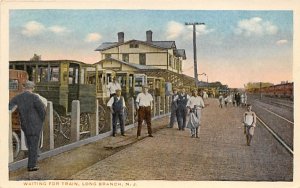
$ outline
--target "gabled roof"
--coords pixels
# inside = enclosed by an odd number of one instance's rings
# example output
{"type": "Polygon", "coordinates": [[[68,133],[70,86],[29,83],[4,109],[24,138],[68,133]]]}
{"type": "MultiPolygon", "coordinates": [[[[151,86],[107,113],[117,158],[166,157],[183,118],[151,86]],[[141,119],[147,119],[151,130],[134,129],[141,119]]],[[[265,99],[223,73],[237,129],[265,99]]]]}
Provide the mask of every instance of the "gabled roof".
{"type": "Polygon", "coordinates": [[[119,43],[117,42],[106,42],[102,43],[99,47],[94,50],[96,51],[102,51],[113,47],[117,45],[119,43]]]}
{"type": "Polygon", "coordinates": [[[159,47],[167,49],[176,48],[175,41],[152,41],[151,44],[155,46],[159,46],[159,47]]]}
{"type": "Polygon", "coordinates": [[[156,67],[146,65],[142,65],[131,63],[130,63],[123,61],[113,58],[109,57],[111,58],[107,58],[100,61],[94,64],[100,64],[105,61],[111,61],[109,60],[115,61],[121,64],[124,64],[137,69],[140,70],[146,70],[161,69],[156,67]]]}
{"type": "Polygon", "coordinates": [[[104,51],[111,48],[116,47],[121,45],[130,43],[134,42],[149,46],[151,46],[155,48],[165,49],[169,49],[176,48],[175,41],[155,41],[149,42],[137,40],[130,40],[128,41],[123,43],[115,42],[106,42],[102,43],[99,47],[94,50],[97,51],[104,51]]]}
{"type": "Polygon", "coordinates": [[[186,60],[186,56],[185,51],[184,49],[179,49],[175,50],[175,52],[176,56],[181,57],[185,60],[186,60]]]}

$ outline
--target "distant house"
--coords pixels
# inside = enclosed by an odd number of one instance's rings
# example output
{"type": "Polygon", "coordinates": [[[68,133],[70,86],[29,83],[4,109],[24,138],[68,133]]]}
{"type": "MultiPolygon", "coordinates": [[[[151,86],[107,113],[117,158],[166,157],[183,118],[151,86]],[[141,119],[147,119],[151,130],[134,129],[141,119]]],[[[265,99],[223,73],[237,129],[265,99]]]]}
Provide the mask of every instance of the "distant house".
{"type": "Polygon", "coordinates": [[[101,60],[103,60],[111,58],[115,59],[132,64],[147,66],[155,67],[155,68],[168,70],[177,73],[182,74],[182,63],[186,58],[185,49],[176,49],[175,41],[152,41],[152,31],[150,30],[146,32],[146,41],[134,40],[124,41],[124,32],[118,32],[118,42],[105,42],[100,45],[95,51],[99,51],[101,55],[101,60]]]}

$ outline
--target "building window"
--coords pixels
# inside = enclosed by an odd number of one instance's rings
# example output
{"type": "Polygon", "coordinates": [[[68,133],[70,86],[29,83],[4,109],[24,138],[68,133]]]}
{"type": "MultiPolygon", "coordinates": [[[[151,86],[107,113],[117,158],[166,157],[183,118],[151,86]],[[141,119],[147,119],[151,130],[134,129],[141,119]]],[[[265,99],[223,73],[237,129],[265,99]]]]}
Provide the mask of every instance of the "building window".
{"type": "Polygon", "coordinates": [[[139,54],[139,64],[142,65],[146,65],[146,54],[142,53],[143,54],[139,54]]]}
{"type": "Polygon", "coordinates": [[[111,58],[111,54],[105,54],[105,59],[110,58],[111,58]]]}
{"type": "Polygon", "coordinates": [[[139,48],[139,44],[135,43],[131,43],[130,46],[130,48],[139,48]]]}
{"type": "Polygon", "coordinates": [[[129,62],[129,54],[122,54],[122,60],[126,62],[129,62]]]}

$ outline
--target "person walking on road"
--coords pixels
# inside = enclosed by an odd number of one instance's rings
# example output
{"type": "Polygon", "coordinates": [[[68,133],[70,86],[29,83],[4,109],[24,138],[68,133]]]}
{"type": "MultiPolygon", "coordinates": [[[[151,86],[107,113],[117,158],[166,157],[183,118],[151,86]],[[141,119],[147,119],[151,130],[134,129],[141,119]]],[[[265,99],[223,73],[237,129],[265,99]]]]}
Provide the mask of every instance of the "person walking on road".
{"type": "Polygon", "coordinates": [[[170,122],[168,126],[166,127],[171,128],[173,128],[175,122],[177,109],[178,108],[176,100],[175,102],[174,99],[177,95],[178,97],[178,92],[177,88],[174,88],[173,91],[172,99],[171,108],[170,122]]]}
{"type": "Polygon", "coordinates": [[[188,101],[190,97],[187,93],[186,94],[185,88],[181,88],[181,89],[180,93],[176,96],[175,95],[174,101],[178,102],[177,103],[177,114],[176,114],[178,125],[178,129],[184,131],[186,124],[187,108],[186,106],[188,101]]]}
{"type": "Polygon", "coordinates": [[[222,108],[224,103],[224,97],[222,93],[220,93],[219,100],[219,107],[222,108]]]}
{"type": "Polygon", "coordinates": [[[111,97],[107,104],[108,108],[109,106],[112,114],[112,115],[113,134],[111,135],[114,137],[116,136],[117,122],[118,120],[119,122],[121,131],[121,135],[124,136],[125,136],[124,118],[124,108],[126,108],[125,101],[123,96],[121,96],[121,91],[120,89],[116,89],[116,95],[111,97]]]}
{"type": "Polygon", "coordinates": [[[112,77],[112,82],[109,83],[107,87],[108,90],[110,95],[110,98],[115,95],[116,95],[116,91],[117,89],[121,90],[121,87],[118,81],[117,81],[115,76],[112,77]]]}
{"type": "Polygon", "coordinates": [[[9,109],[12,110],[16,105],[19,112],[21,124],[21,128],[25,135],[27,143],[28,151],[28,160],[27,171],[36,171],[40,168],[37,167],[38,149],[39,142],[42,129],[46,114],[46,110],[44,105],[37,95],[33,93],[35,85],[32,81],[27,81],[25,85],[25,91],[11,99],[9,103],[9,109]]]}
{"type": "Polygon", "coordinates": [[[189,116],[188,120],[187,127],[191,129],[191,137],[194,138],[194,137],[198,138],[199,136],[199,128],[201,124],[201,109],[205,107],[204,101],[203,101],[202,97],[197,95],[197,91],[195,90],[194,90],[191,97],[190,98],[187,103],[187,107],[189,112],[189,116]]]}
{"type": "Polygon", "coordinates": [[[249,103],[247,106],[247,110],[244,114],[243,122],[244,124],[244,133],[246,136],[246,143],[249,147],[250,146],[252,138],[254,134],[254,129],[256,126],[256,116],[255,112],[252,111],[252,107],[249,103]]]}
{"type": "Polygon", "coordinates": [[[145,120],[147,124],[148,134],[149,137],[153,137],[152,133],[151,122],[151,111],[153,107],[153,98],[151,94],[149,93],[148,92],[149,87],[147,85],[143,85],[145,86],[142,86],[142,92],[137,95],[136,102],[136,107],[138,116],[138,120],[137,137],[139,139],[141,134],[141,130],[143,121],[145,120]]]}
{"type": "Polygon", "coordinates": [[[237,107],[239,107],[241,103],[241,96],[239,92],[235,95],[235,99],[236,101],[237,107]]]}

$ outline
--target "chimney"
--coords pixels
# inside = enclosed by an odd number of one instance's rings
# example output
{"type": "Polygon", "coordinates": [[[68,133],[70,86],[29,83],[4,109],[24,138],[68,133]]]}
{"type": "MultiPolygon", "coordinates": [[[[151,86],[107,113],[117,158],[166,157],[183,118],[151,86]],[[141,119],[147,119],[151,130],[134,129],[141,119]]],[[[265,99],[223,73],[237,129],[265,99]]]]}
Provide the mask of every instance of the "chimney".
{"type": "Polygon", "coordinates": [[[118,42],[120,43],[124,43],[124,32],[119,32],[118,35],[118,42]]]}
{"type": "Polygon", "coordinates": [[[151,43],[152,41],[152,32],[153,31],[149,30],[147,31],[146,32],[146,38],[147,40],[146,41],[151,43]]]}

